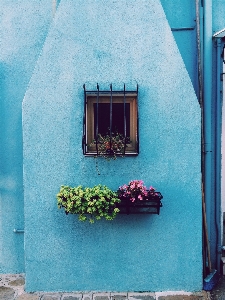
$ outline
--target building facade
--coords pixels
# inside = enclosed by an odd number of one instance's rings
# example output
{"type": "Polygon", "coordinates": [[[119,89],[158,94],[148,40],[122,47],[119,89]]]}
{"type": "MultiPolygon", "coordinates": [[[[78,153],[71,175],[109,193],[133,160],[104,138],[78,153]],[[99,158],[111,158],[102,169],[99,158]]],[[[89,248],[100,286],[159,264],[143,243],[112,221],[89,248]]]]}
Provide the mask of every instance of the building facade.
{"type": "Polygon", "coordinates": [[[2,126],[1,145],[1,210],[1,223],[0,273],[26,273],[26,291],[197,291],[203,288],[203,279],[207,272],[207,260],[204,256],[205,242],[202,238],[202,194],[205,198],[213,269],[219,269],[222,241],[223,188],[221,194],[221,153],[222,95],[221,72],[223,65],[223,37],[212,36],[225,27],[225,6],[221,0],[211,1],[166,0],[142,1],[82,1],[63,0],[56,2],[4,1],[1,10],[1,90],[0,98],[2,126]],[[95,92],[97,85],[102,92],[109,91],[111,86],[116,91],[123,91],[124,85],[129,92],[138,89],[138,131],[139,155],[122,157],[109,161],[98,158],[98,168],[100,172],[96,172],[96,159],[83,154],[82,147],[84,107],[84,85],[87,90],[95,92]],[[103,184],[114,190],[133,179],[143,180],[148,186],[152,185],[163,194],[162,207],[159,215],[120,215],[113,221],[100,221],[93,224],[78,221],[77,215],[67,215],[57,208],[56,196],[61,185],[88,186],[103,184]]]}

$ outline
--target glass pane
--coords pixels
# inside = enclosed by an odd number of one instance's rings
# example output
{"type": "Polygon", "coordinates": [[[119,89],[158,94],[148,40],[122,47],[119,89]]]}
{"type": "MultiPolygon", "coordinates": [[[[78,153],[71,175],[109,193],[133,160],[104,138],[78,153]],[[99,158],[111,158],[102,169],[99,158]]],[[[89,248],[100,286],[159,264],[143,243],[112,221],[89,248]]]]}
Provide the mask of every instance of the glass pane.
{"type": "MultiPolygon", "coordinates": [[[[98,106],[98,132],[102,135],[106,135],[110,130],[110,103],[99,103],[98,106]]],[[[124,120],[124,104],[122,103],[113,103],[112,106],[112,132],[117,132],[122,134],[125,135],[124,120]]],[[[126,102],[125,106],[126,114],[126,136],[130,138],[130,104],[126,102]]],[[[94,103],[94,134],[96,134],[97,118],[97,105],[98,104],[94,103]]]]}

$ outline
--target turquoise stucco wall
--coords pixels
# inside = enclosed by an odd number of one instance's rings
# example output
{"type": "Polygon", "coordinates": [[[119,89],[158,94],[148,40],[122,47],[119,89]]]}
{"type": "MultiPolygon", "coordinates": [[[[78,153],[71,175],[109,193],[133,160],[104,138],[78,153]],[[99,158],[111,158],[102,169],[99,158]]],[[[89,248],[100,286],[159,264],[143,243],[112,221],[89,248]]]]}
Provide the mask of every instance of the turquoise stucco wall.
{"type": "Polygon", "coordinates": [[[37,63],[23,102],[24,174],[26,279],[26,291],[44,290],[123,291],[200,290],[202,286],[201,214],[200,151],[200,109],[192,84],[169,26],[160,1],[125,1],[82,1],[62,0],[60,4],[40,57],[37,63]],[[99,159],[100,176],[95,169],[95,162],[93,158],[83,156],[81,147],[83,102],[83,83],[90,89],[94,88],[97,82],[106,90],[111,82],[119,90],[125,82],[132,89],[139,83],[140,153],[137,157],[122,158],[109,162],[99,159]],[[163,206],[160,215],[122,215],[112,222],[101,221],[93,225],[78,222],[77,216],[67,216],[61,211],[57,210],[55,196],[62,184],[76,185],[81,184],[90,186],[100,183],[105,184],[114,189],[132,179],[143,179],[147,185],[153,185],[164,195],[163,206]]]}
{"type": "Polygon", "coordinates": [[[197,37],[196,28],[196,15],[195,0],[189,1],[191,0],[161,0],[161,3],[165,12],[168,21],[173,33],[176,42],[192,82],[194,88],[197,95],[199,94],[198,87],[198,80],[197,51],[197,42],[196,35],[197,37]]]}
{"type": "Polygon", "coordinates": [[[213,30],[213,34],[218,31],[224,28],[225,28],[225,10],[224,1],[222,0],[215,0],[217,1],[212,1],[212,8],[213,18],[212,22],[213,30]]]}
{"type": "Polygon", "coordinates": [[[43,44],[52,16],[52,7],[50,2],[42,1],[18,1],[2,0],[0,7],[0,39],[1,43],[0,52],[0,117],[1,121],[0,148],[0,251],[0,273],[13,273],[24,272],[24,245],[23,234],[16,234],[13,232],[14,228],[24,229],[23,198],[23,177],[22,112],[21,105],[29,81],[33,71],[34,66],[43,44]]]}
{"type": "MultiPolygon", "coordinates": [[[[212,162],[213,168],[211,175],[212,179],[211,188],[211,206],[207,208],[210,212],[210,231],[211,257],[213,268],[219,268],[217,262],[217,258],[220,253],[220,242],[223,238],[220,233],[220,227],[223,228],[217,222],[216,215],[221,213],[220,210],[221,205],[220,198],[220,191],[218,187],[219,176],[220,170],[213,169],[216,165],[217,154],[220,160],[221,155],[215,152],[219,153],[215,146],[216,136],[220,130],[218,127],[218,120],[221,116],[216,114],[217,93],[216,89],[217,85],[217,51],[216,40],[212,40],[213,50],[212,48],[213,55],[212,70],[212,127],[212,162]]],[[[174,36],[191,79],[196,92],[198,94],[197,64],[196,39],[196,26],[194,31],[173,31],[174,36]]],[[[186,27],[195,25],[195,1],[184,0],[176,0],[172,1],[168,0],[161,0],[164,9],[170,25],[172,28],[185,26],[186,27]]],[[[212,0],[212,35],[225,27],[225,5],[223,0],[212,0]]],[[[203,7],[200,7],[200,18],[203,23],[203,7]]],[[[221,59],[221,67],[222,65],[222,56],[218,58],[221,59]]],[[[199,1],[200,5],[205,1],[199,1]]],[[[221,55],[223,46],[222,44],[221,51],[221,55]]]]}

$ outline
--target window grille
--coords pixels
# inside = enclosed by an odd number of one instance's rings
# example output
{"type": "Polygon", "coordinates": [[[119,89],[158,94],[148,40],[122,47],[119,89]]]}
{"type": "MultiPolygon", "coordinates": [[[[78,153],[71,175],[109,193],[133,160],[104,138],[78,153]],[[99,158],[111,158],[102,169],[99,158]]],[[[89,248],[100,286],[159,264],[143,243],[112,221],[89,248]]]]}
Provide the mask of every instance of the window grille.
{"type": "Polygon", "coordinates": [[[114,90],[111,83],[108,91],[102,90],[101,91],[98,83],[95,90],[86,90],[85,84],[83,85],[84,93],[84,106],[83,129],[83,135],[82,146],[84,155],[93,155],[98,156],[102,150],[103,143],[107,144],[107,156],[114,155],[122,156],[131,155],[138,155],[139,151],[138,124],[138,107],[137,103],[138,99],[138,84],[135,91],[126,90],[125,83],[122,91],[114,90]],[[119,144],[124,143],[120,148],[121,152],[116,148],[116,144],[119,139],[119,144]]]}

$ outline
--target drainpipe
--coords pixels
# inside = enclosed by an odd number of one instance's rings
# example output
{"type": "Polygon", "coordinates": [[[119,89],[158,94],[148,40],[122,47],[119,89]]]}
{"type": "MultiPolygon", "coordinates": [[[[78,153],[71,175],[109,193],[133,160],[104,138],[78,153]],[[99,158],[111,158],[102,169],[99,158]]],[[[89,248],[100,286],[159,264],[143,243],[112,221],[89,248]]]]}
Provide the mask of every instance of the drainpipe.
{"type": "Polygon", "coordinates": [[[204,188],[206,208],[206,217],[209,236],[210,241],[210,227],[211,219],[210,215],[211,213],[212,191],[212,134],[212,0],[205,0],[203,9],[204,15],[203,45],[203,100],[203,140],[204,162],[204,188]]]}
{"type": "Polygon", "coordinates": [[[217,76],[216,91],[217,89],[216,96],[216,150],[216,185],[216,189],[215,208],[216,218],[217,240],[217,247],[216,251],[217,255],[217,270],[221,269],[220,268],[221,252],[221,230],[220,226],[221,210],[221,77],[220,79],[221,73],[221,40],[220,38],[216,40],[217,52],[217,76]]]}
{"type": "MultiPolygon", "coordinates": [[[[222,229],[221,224],[223,224],[223,216],[221,216],[221,167],[222,161],[221,150],[222,142],[221,144],[222,128],[222,109],[221,86],[221,82],[222,80],[221,75],[224,75],[221,63],[221,56],[222,44],[224,47],[225,29],[224,27],[223,29],[215,33],[213,37],[216,41],[217,53],[216,57],[217,61],[216,94],[216,134],[216,141],[215,139],[216,147],[216,205],[215,209],[216,217],[215,215],[216,221],[216,227],[218,236],[217,237],[217,269],[219,269],[221,264],[222,250],[225,250],[224,245],[222,248],[222,233],[221,235],[222,229]]],[[[224,59],[224,49],[223,51],[223,61],[224,59]]]]}
{"type": "Polygon", "coordinates": [[[215,196],[215,215],[217,235],[217,247],[216,251],[217,255],[217,270],[220,269],[221,259],[222,240],[221,239],[221,147],[222,121],[221,116],[222,118],[221,85],[221,43],[222,45],[221,39],[225,37],[225,29],[224,29],[212,35],[216,42],[216,67],[217,65],[216,74],[217,74],[216,79],[216,102],[215,129],[216,127],[215,134],[216,157],[215,164],[215,181],[216,185],[215,196]]]}

